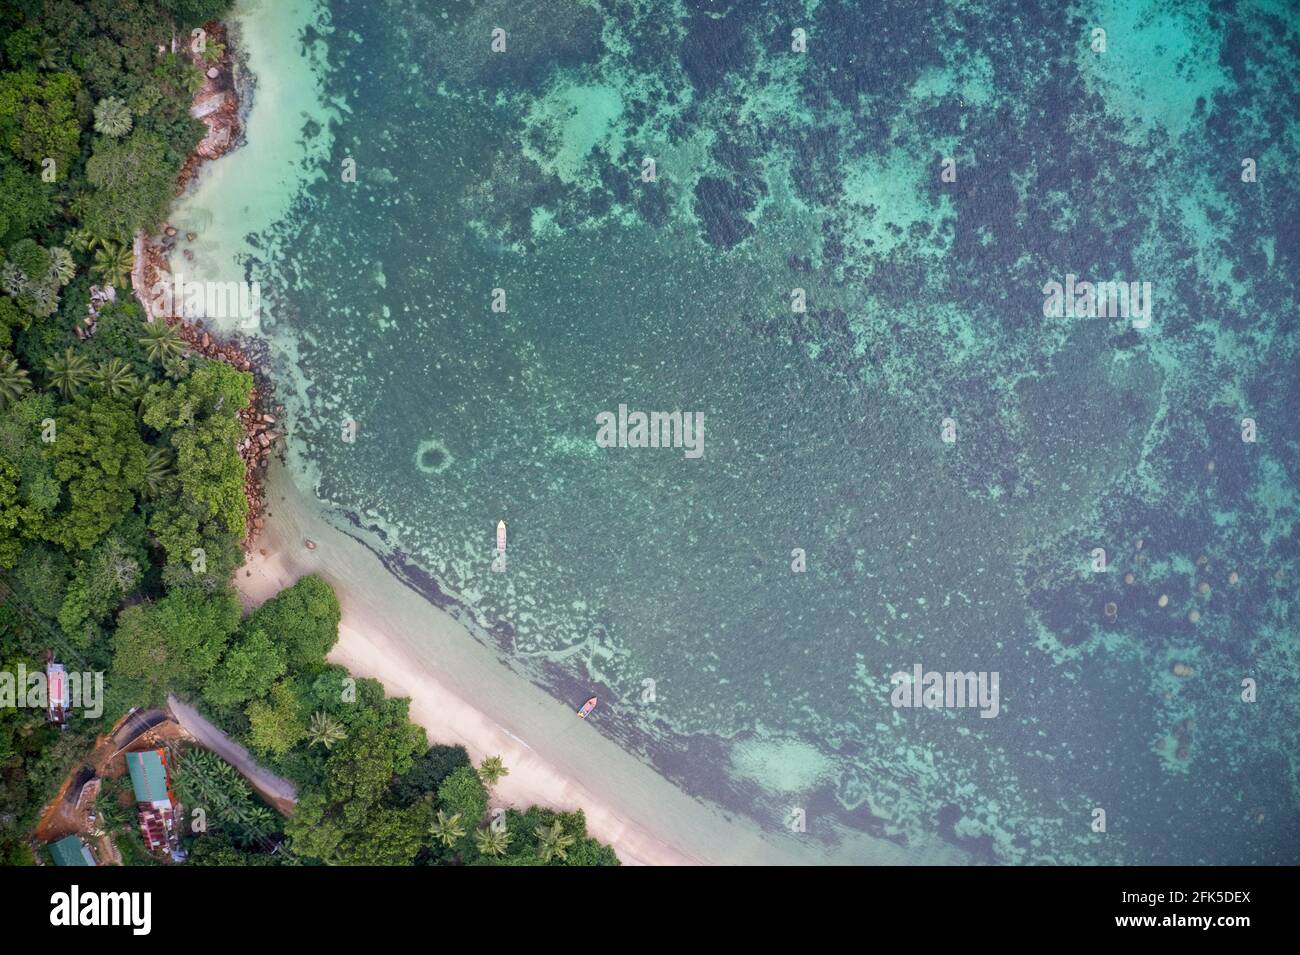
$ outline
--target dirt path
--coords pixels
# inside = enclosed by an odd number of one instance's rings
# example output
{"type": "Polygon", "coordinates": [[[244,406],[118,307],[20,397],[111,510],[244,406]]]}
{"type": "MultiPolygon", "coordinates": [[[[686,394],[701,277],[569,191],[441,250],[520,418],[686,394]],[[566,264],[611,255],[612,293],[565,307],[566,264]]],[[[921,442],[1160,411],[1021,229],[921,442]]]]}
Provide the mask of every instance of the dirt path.
{"type": "Polygon", "coordinates": [[[175,719],[201,746],[218,754],[243,775],[258,793],[286,816],[291,815],[297,798],[296,789],[293,783],[272,773],[259,765],[244,747],[230,738],[221,730],[206,719],[194,708],[182,702],[172,694],[168,696],[168,705],[175,719]]]}

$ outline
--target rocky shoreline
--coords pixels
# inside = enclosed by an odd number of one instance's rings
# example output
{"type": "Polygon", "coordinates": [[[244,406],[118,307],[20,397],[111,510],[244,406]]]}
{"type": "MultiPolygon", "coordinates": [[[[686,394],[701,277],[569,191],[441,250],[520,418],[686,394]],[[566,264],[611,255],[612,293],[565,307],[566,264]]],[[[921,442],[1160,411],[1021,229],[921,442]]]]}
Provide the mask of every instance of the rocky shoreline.
{"type": "Polygon", "coordinates": [[[235,82],[235,57],[225,25],[218,22],[211,22],[205,26],[208,44],[218,44],[223,48],[219,62],[209,64],[202,55],[191,52],[190,57],[195,66],[205,73],[205,82],[193,99],[190,112],[208,127],[207,133],[183,166],[177,181],[178,196],[188,186],[203,163],[226,154],[238,141],[242,128],[239,117],[240,99],[235,82]]]}
{"type": "Polygon", "coordinates": [[[265,343],[259,340],[244,340],[237,343],[217,341],[205,328],[201,319],[192,323],[174,317],[167,320],[189,345],[192,352],[252,374],[254,379],[249,405],[238,416],[244,435],[238,446],[245,467],[244,490],[248,506],[246,535],[244,542],[245,552],[250,552],[257,537],[266,525],[264,482],[266,470],[284,435],[276,427],[284,411],[283,406],[273,402],[271,383],[266,371],[269,365],[269,351],[265,343]]]}
{"type": "MultiPolygon", "coordinates": [[[[131,276],[133,290],[149,321],[161,321],[175,328],[193,353],[253,374],[254,383],[249,406],[238,415],[244,434],[238,447],[245,466],[244,490],[248,505],[247,531],[243,545],[248,553],[265,524],[264,478],[271,458],[283,436],[275,427],[285,409],[273,401],[269,370],[269,349],[262,339],[240,338],[219,341],[200,318],[190,322],[178,314],[164,314],[151,292],[158,282],[171,280],[170,258],[179,244],[178,230],[168,222],[158,236],[152,237],[142,230],[134,240],[135,261],[131,276]]],[[[192,63],[205,74],[205,84],[195,93],[190,112],[207,126],[207,133],[181,168],[176,183],[176,195],[180,197],[195,179],[204,163],[220,158],[239,145],[242,129],[237,57],[225,24],[215,21],[205,24],[206,43],[222,45],[222,56],[209,64],[200,53],[189,52],[192,63]]],[[[180,249],[185,258],[193,258],[189,249],[180,249]]],[[[187,242],[196,239],[195,233],[185,233],[187,242]]]]}

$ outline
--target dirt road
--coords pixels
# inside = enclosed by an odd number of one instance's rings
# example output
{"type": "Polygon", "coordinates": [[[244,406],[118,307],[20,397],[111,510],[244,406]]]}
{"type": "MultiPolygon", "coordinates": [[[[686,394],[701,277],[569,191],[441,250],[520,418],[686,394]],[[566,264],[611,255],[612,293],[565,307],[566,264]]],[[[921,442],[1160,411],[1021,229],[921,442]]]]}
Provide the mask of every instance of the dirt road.
{"type": "Polygon", "coordinates": [[[168,706],[175,719],[201,746],[216,753],[238,770],[259,794],[286,816],[291,815],[297,798],[296,788],[292,782],[276,775],[259,765],[244,747],[232,739],[205,718],[193,707],[182,702],[172,694],[168,696],[168,706]]]}

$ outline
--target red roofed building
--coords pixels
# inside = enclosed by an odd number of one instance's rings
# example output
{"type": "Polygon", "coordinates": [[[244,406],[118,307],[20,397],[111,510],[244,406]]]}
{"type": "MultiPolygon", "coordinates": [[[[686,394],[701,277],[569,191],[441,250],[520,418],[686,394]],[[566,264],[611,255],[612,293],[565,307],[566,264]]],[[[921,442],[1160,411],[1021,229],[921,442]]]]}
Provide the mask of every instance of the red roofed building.
{"type": "Polygon", "coordinates": [[[47,666],[46,674],[48,697],[48,717],[49,721],[62,726],[66,722],[67,711],[70,705],[70,693],[67,675],[63,664],[51,662],[47,666]]]}

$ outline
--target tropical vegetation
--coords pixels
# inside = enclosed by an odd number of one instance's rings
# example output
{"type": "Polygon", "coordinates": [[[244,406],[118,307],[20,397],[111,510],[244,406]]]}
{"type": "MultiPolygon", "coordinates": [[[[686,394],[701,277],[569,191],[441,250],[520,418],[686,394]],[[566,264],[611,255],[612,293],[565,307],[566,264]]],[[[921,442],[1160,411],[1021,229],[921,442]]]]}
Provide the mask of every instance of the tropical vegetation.
{"type": "MultiPolygon", "coordinates": [[[[172,760],[177,797],[191,809],[184,841],[192,864],[617,864],[612,851],[587,835],[582,814],[494,807],[490,791],[508,772],[499,756],[473,767],[464,748],[430,744],[408,717],[408,700],[386,698],[382,686],[326,661],[338,635],[339,602],[326,582],[307,576],[245,617],[231,581],[243,558],[248,516],[239,414],[249,406],[251,375],[191,353],[174,326],[147,319],[130,290],[135,233],[161,224],[181,168],[205,132],[188,107],[204,77],[184,53],[171,53],[173,39],[225,12],[230,0],[26,0],[0,6],[0,672],[39,671],[52,653],[71,670],[106,672],[104,713],[93,719],[74,709],[63,731],[49,724],[42,709],[6,708],[0,721],[0,865],[33,863],[29,839],[39,813],[112,725],[132,708],[160,706],[174,693],[196,704],[269,768],[298,784],[299,802],[288,820],[261,801],[234,769],[211,752],[182,746],[172,760]]],[[[106,778],[98,795],[98,818],[128,864],[152,864],[134,823],[123,779],[106,778]]],[[[224,51],[214,42],[207,57],[218,61],[224,51]]]]}

